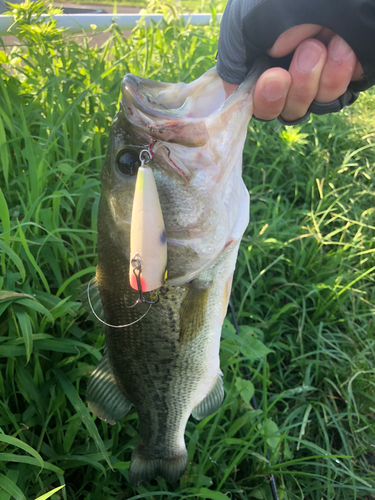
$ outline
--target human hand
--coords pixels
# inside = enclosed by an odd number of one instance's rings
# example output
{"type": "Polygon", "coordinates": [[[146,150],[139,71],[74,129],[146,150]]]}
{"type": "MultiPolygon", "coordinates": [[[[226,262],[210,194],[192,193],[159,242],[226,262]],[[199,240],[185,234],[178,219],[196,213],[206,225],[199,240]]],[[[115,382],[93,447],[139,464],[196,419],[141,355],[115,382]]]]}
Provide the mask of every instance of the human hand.
{"type": "MultiPolygon", "coordinates": [[[[291,28],[280,35],[267,54],[274,58],[282,57],[295,51],[288,71],[280,67],[270,68],[261,75],[254,90],[254,115],[258,118],[265,120],[271,120],[279,116],[286,122],[292,122],[299,119],[305,115],[313,100],[320,103],[328,103],[337,99],[346,91],[350,81],[362,80],[363,69],[352,49],[340,36],[321,26],[310,24],[302,24],[291,28]]],[[[223,81],[224,90],[227,98],[239,85],[223,81]]]]}

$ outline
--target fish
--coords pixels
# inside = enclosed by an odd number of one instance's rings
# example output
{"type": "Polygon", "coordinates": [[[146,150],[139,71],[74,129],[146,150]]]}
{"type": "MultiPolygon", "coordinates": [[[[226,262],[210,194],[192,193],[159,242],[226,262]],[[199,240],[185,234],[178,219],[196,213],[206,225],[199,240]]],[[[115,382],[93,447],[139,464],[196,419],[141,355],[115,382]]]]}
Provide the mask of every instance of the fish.
{"type": "Polygon", "coordinates": [[[106,352],[89,379],[87,391],[88,406],[93,413],[109,424],[118,423],[134,405],[139,421],[139,438],[132,453],[129,474],[130,484],[134,487],[160,476],[174,484],[184,473],[187,463],[187,452],[184,439],[185,427],[191,414],[198,421],[217,411],[222,404],[224,392],[219,360],[221,328],[226,314],[240,241],[249,221],[249,194],[242,179],[242,152],[253,107],[253,89],[261,70],[253,71],[227,100],[217,70],[213,67],[192,83],[162,83],[129,74],[123,78],[120,106],[111,126],[107,152],[101,175],[101,193],[98,215],[98,260],[95,279],[89,286],[97,316],[103,324],[106,342],[106,352]],[[134,264],[132,227],[136,220],[135,211],[143,217],[140,232],[153,240],[142,265],[134,264]],[[148,286],[141,283],[143,265],[154,271],[155,283],[148,286]],[[138,270],[138,280],[132,279],[131,270],[138,270]],[[156,185],[149,192],[144,185],[156,185]]]}

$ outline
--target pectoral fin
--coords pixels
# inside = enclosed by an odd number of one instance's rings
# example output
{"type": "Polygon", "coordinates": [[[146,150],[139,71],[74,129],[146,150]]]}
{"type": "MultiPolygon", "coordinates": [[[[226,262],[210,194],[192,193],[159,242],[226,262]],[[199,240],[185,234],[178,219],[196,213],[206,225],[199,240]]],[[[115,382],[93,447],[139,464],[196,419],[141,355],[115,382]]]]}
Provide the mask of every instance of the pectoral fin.
{"type": "Polygon", "coordinates": [[[92,412],[107,423],[113,425],[127,414],[132,405],[124,396],[119,389],[116,383],[115,378],[111,369],[108,356],[104,355],[96,368],[93,372],[89,380],[87,390],[87,395],[88,405],[92,412]]]}
{"type": "Polygon", "coordinates": [[[194,408],[192,412],[192,416],[198,420],[201,420],[206,417],[217,411],[221,405],[224,397],[224,393],[222,377],[222,373],[220,373],[217,378],[214,385],[206,397],[194,408]]]}

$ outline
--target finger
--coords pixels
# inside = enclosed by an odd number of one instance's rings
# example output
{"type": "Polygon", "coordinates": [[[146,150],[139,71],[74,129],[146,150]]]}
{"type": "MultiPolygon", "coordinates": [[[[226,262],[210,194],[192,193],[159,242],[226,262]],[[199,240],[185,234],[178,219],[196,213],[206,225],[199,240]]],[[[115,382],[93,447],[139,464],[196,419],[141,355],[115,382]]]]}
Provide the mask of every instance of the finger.
{"type": "Polygon", "coordinates": [[[315,38],[319,40],[326,46],[328,46],[329,43],[335,34],[333,31],[327,28],[322,28],[322,29],[319,33],[315,35],[315,38]]]}
{"type": "Polygon", "coordinates": [[[261,75],[254,90],[254,105],[253,114],[258,118],[265,120],[271,120],[279,116],[285,105],[287,94],[291,84],[291,77],[287,70],[280,68],[271,68],[261,75]]]}
{"type": "Polygon", "coordinates": [[[314,37],[322,30],[321,26],[313,24],[304,24],[295,26],[287,30],[280,35],[273,46],[266,52],[272,57],[283,57],[288,54],[295,50],[297,47],[303,40],[314,37]]]}
{"type": "Polygon", "coordinates": [[[357,60],[354,52],[351,48],[339,35],[335,35],[331,40],[327,49],[328,54],[327,59],[322,71],[320,79],[319,89],[315,99],[318,102],[325,103],[333,101],[345,93],[350,82],[355,68],[357,60]]]}
{"type": "Polygon", "coordinates": [[[311,103],[318,92],[320,78],[327,56],[327,50],[323,43],[315,39],[308,39],[301,43],[296,50],[291,63],[289,70],[292,80],[285,106],[280,116],[286,121],[293,121],[298,119],[305,115],[311,103]]]}
{"type": "Polygon", "coordinates": [[[362,66],[360,62],[358,61],[357,61],[355,69],[352,76],[352,81],[359,81],[364,79],[364,71],[362,66]]]}

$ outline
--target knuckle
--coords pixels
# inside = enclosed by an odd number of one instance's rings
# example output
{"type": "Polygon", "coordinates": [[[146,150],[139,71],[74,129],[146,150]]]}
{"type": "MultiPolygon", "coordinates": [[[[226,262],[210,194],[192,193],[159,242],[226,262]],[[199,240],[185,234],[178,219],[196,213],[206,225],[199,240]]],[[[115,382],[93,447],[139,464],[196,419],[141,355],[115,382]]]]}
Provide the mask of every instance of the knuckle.
{"type": "Polygon", "coordinates": [[[288,97],[288,101],[292,101],[294,103],[298,105],[307,106],[308,107],[313,100],[316,94],[316,92],[311,89],[306,89],[300,88],[302,89],[297,89],[290,92],[288,97]]]}
{"type": "Polygon", "coordinates": [[[282,107],[276,106],[271,107],[262,105],[258,106],[254,105],[254,109],[253,111],[255,116],[260,119],[263,120],[272,120],[276,118],[280,113],[282,109],[282,107]]]}
{"type": "Polygon", "coordinates": [[[343,89],[347,87],[347,83],[342,80],[343,79],[339,80],[333,75],[328,75],[321,80],[319,91],[322,92],[327,92],[331,94],[336,92],[341,93],[343,89]]]}

